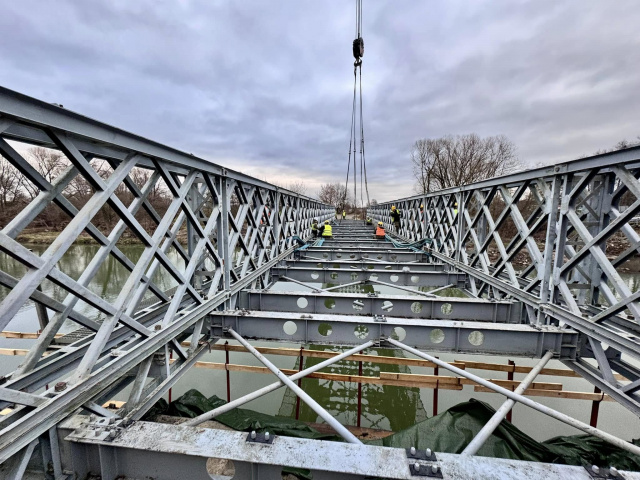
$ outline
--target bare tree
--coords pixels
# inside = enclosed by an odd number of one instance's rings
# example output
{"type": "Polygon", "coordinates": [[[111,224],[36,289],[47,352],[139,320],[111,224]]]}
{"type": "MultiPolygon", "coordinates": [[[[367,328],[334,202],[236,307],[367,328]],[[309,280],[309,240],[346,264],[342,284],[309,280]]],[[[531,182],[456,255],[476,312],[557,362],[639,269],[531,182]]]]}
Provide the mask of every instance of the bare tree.
{"type": "Polygon", "coordinates": [[[0,208],[4,212],[10,203],[16,202],[22,195],[22,174],[7,160],[4,157],[0,156],[0,208]]]}
{"type": "Polygon", "coordinates": [[[307,188],[303,181],[299,180],[298,181],[294,181],[290,182],[285,186],[283,187],[291,191],[300,195],[305,195],[307,188]]]}
{"type": "MultiPolygon", "coordinates": [[[[55,179],[70,163],[62,153],[58,151],[41,147],[35,147],[28,150],[28,162],[51,184],[55,179]]],[[[23,185],[27,193],[31,199],[35,198],[40,192],[39,188],[25,180],[23,185]]]]}
{"type": "Polygon", "coordinates": [[[447,136],[436,139],[423,139],[416,141],[412,148],[411,155],[414,176],[416,180],[415,190],[419,193],[428,193],[434,190],[459,186],[510,173],[518,169],[519,165],[516,155],[516,147],[508,138],[502,135],[482,138],[475,134],[457,136],[447,136]]]}
{"type": "Polygon", "coordinates": [[[321,185],[318,193],[318,197],[322,202],[333,206],[337,208],[341,207],[345,207],[350,204],[351,199],[348,195],[344,184],[338,183],[330,183],[321,185]]]}

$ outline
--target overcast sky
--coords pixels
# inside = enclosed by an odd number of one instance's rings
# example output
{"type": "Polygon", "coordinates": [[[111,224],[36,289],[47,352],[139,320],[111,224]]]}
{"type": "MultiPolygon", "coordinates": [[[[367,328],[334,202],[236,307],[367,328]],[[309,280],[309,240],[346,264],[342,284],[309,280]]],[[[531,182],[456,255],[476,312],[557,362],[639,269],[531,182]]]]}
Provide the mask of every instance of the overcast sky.
{"type": "MultiPolygon", "coordinates": [[[[268,180],[303,179],[313,196],[322,182],[345,181],[354,68],[351,47],[355,26],[355,1],[149,1],[4,1],[0,18],[0,84],[219,163],[268,180]]],[[[507,135],[518,147],[518,157],[525,166],[570,160],[640,135],[638,122],[640,82],[640,9],[637,1],[540,0],[526,1],[390,1],[364,0],[363,35],[365,42],[363,73],[365,132],[371,197],[382,201],[413,193],[409,150],[414,140],[452,134],[507,135]]]]}

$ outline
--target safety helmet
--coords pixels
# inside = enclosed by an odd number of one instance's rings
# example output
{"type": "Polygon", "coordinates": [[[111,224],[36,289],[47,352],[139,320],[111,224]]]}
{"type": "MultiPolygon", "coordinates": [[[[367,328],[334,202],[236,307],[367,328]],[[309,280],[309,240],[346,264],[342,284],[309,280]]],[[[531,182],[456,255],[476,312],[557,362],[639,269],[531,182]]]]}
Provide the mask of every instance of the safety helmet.
{"type": "Polygon", "coordinates": [[[378,223],[379,226],[383,226],[383,222],[381,221],[379,222],[378,223]]]}
{"type": "Polygon", "coordinates": [[[325,220],[325,222],[324,223],[328,225],[330,223],[329,220],[325,220]]]}
{"type": "Polygon", "coordinates": [[[424,208],[423,203],[422,205],[421,203],[420,208],[424,208]]]}
{"type": "Polygon", "coordinates": [[[457,201],[456,203],[455,201],[454,206],[457,207],[458,205],[457,201]]]}
{"type": "Polygon", "coordinates": [[[395,210],[396,208],[395,204],[394,206],[391,207],[392,210],[395,210]]]}

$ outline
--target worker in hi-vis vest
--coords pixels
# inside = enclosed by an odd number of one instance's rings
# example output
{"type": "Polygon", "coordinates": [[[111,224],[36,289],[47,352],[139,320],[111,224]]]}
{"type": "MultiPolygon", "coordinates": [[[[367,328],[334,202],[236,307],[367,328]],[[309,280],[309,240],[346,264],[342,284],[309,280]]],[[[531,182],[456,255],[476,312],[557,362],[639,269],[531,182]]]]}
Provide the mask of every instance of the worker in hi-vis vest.
{"type": "Polygon", "coordinates": [[[325,220],[324,225],[320,228],[321,236],[324,238],[332,238],[332,227],[330,224],[329,220],[325,220]]]}
{"type": "Polygon", "coordinates": [[[345,219],[346,217],[346,212],[344,209],[342,213],[342,218],[345,219]]]}
{"type": "Polygon", "coordinates": [[[384,239],[386,234],[385,230],[384,229],[384,225],[382,221],[378,222],[377,226],[375,230],[375,235],[376,239],[384,239]]]}
{"type": "Polygon", "coordinates": [[[317,219],[313,219],[311,229],[314,237],[317,237],[319,232],[318,220],[317,219]]]}
{"type": "Polygon", "coordinates": [[[401,226],[400,219],[402,217],[402,213],[395,205],[391,207],[391,209],[390,216],[394,225],[396,233],[399,233],[400,231],[401,226]]]}

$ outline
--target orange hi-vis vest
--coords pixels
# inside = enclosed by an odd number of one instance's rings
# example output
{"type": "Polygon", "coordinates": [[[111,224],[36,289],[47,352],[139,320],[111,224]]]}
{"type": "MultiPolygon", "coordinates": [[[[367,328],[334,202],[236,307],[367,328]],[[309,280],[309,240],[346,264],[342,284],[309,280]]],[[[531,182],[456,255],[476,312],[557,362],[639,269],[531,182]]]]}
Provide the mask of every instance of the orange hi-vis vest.
{"type": "Polygon", "coordinates": [[[385,231],[383,227],[378,226],[376,230],[375,236],[385,236],[385,231]]]}

